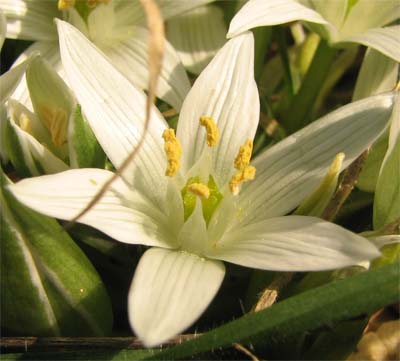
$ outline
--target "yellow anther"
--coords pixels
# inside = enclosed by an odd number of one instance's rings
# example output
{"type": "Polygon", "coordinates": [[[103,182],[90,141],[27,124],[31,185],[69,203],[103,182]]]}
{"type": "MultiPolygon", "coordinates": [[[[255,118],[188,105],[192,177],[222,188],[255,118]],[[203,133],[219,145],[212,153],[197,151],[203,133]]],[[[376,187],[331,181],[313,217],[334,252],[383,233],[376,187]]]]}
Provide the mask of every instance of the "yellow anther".
{"type": "Polygon", "coordinates": [[[187,191],[197,196],[208,199],[210,195],[210,189],[205,185],[201,183],[193,183],[189,185],[188,184],[187,191]]]}
{"type": "Polygon", "coordinates": [[[256,168],[253,166],[249,165],[235,173],[232,177],[229,184],[230,190],[233,195],[237,195],[239,192],[239,187],[242,183],[247,181],[252,180],[255,178],[256,168]]]}
{"type": "Polygon", "coordinates": [[[67,114],[65,110],[61,108],[51,108],[46,106],[42,106],[40,110],[40,114],[45,126],[46,126],[50,133],[52,141],[56,146],[60,146],[64,144],[67,140],[67,127],[68,123],[67,114]]]}
{"type": "Polygon", "coordinates": [[[32,125],[31,120],[27,114],[25,113],[21,113],[21,114],[19,117],[19,125],[22,130],[30,134],[32,134],[32,125]]]}
{"type": "Polygon", "coordinates": [[[206,128],[207,136],[207,143],[209,147],[213,147],[214,146],[218,143],[219,139],[219,131],[213,117],[201,116],[200,119],[200,125],[205,127],[206,128]]]}
{"type": "Polygon", "coordinates": [[[174,129],[165,129],[162,136],[165,142],[164,147],[165,152],[167,156],[168,165],[165,174],[167,176],[172,177],[176,174],[180,167],[180,159],[182,152],[181,146],[179,140],[176,138],[174,129]]]}
{"type": "Polygon", "coordinates": [[[253,141],[249,139],[240,147],[240,148],[234,162],[234,165],[237,170],[244,170],[250,163],[253,147],[253,141]]]}
{"type": "Polygon", "coordinates": [[[59,0],[58,3],[58,8],[60,11],[65,10],[67,10],[74,7],[75,5],[75,0],[59,0]]]}

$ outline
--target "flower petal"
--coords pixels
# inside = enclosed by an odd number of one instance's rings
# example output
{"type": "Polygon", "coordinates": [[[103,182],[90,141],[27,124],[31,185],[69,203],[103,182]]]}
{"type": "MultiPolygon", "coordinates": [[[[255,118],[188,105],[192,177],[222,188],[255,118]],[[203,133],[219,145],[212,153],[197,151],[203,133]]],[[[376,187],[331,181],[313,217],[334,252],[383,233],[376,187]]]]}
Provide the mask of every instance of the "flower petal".
{"type": "Polygon", "coordinates": [[[341,41],[346,42],[353,42],[361,44],[374,49],[380,52],[398,62],[400,62],[400,25],[387,27],[371,29],[361,34],[346,37],[341,41]]]}
{"type": "Polygon", "coordinates": [[[314,217],[296,216],[287,216],[268,219],[228,233],[212,248],[207,256],[214,259],[220,259],[247,267],[278,271],[316,271],[340,268],[352,265],[364,260],[369,260],[377,257],[381,254],[374,245],[367,240],[341,227],[314,217]]]}
{"type": "MultiPolygon", "coordinates": [[[[64,79],[64,73],[62,69],[61,61],[57,43],[52,41],[50,42],[38,41],[33,44],[24,51],[17,59],[12,66],[15,67],[23,62],[34,54],[39,53],[58,73],[64,79]]],[[[30,98],[29,92],[25,78],[25,74],[12,95],[13,99],[17,100],[31,110],[33,109],[30,98]]]]}
{"type": "Polygon", "coordinates": [[[176,0],[158,0],[157,2],[160,7],[164,20],[167,20],[173,17],[182,15],[182,14],[195,8],[209,3],[215,0],[192,0],[188,1],[176,0]]]}
{"type": "Polygon", "coordinates": [[[225,269],[222,262],[205,259],[191,253],[154,248],[147,251],[142,257],[137,267],[128,297],[128,307],[130,323],[135,332],[147,347],[154,346],[166,341],[187,328],[196,321],[205,310],[219,289],[225,273],[225,269]]]}
{"type": "Polygon", "coordinates": [[[244,184],[239,197],[239,206],[242,211],[238,222],[245,224],[276,216],[284,215],[292,210],[318,186],[336,154],[342,152],[346,155],[342,170],[346,167],[380,136],[387,126],[390,118],[395,96],[391,93],[368,98],[347,105],[327,115],[285,139],[263,153],[254,160],[253,164],[257,169],[255,180],[244,184]]]}
{"type": "MultiPolygon", "coordinates": [[[[170,232],[165,221],[165,216],[145,198],[131,189],[119,178],[112,185],[110,189],[92,209],[78,221],[96,228],[119,241],[132,244],[142,244],[150,246],[171,247],[173,243],[169,236],[170,232]]],[[[46,215],[66,220],[70,220],[75,216],[86,206],[101,187],[114,173],[98,169],[75,169],[57,174],[25,179],[11,186],[10,189],[18,200],[33,209],[46,215]]]]}
{"type": "Polygon", "coordinates": [[[382,1],[358,0],[352,3],[354,3],[346,17],[345,21],[342,26],[340,31],[342,36],[349,36],[361,33],[373,28],[380,28],[393,22],[400,18],[400,7],[397,0],[382,1]]]}
{"type": "Polygon", "coordinates": [[[28,58],[27,60],[16,66],[0,76],[0,90],[1,88],[0,97],[0,105],[4,104],[17,87],[21,81],[25,73],[26,68],[29,63],[28,58]]]}
{"type": "Polygon", "coordinates": [[[326,24],[327,22],[319,13],[301,4],[294,0],[250,0],[244,5],[231,21],[227,36],[230,38],[238,34],[255,27],[276,25],[298,20],[308,21],[313,23],[326,24]]]}
{"type": "Polygon", "coordinates": [[[206,144],[205,131],[199,124],[200,116],[210,116],[215,120],[220,132],[220,142],[212,149],[213,155],[213,165],[217,182],[220,186],[226,183],[234,169],[233,163],[240,146],[248,139],[253,139],[259,121],[259,98],[256,84],[254,80],[254,39],[252,33],[248,32],[227,42],[197,79],[184,102],[178,124],[177,135],[182,144],[183,154],[182,161],[185,172],[199,159],[206,144]]]}
{"type": "Polygon", "coordinates": [[[47,0],[46,1],[28,0],[0,0],[0,6],[7,19],[7,37],[10,38],[28,40],[43,40],[47,41],[56,39],[57,35],[54,27],[53,18],[60,16],[60,12],[58,11],[56,2],[47,0]]]}
{"type": "MultiPolygon", "coordinates": [[[[112,66],[108,59],[76,29],[64,21],[57,21],[59,31],[61,54],[63,65],[67,75],[69,83],[75,94],[92,129],[105,152],[115,167],[119,167],[136,146],[141,136],[144,126],[146,97],[144,93],[138,90],[112,66]]],[[[166,127],[166,123],[157,109],[153,106],[148,131],[142,147],[138,153],[133,164],[125,172],[126,180],[154,201],[159,203],[164,197],[164,193],[167,185],[164,173],[166,162],[162,141],[162,132],[166,127]]]]}
{"type": "Polygon", "coordinates": [[[167,36],[171,43],[177,51],[182,62],[187,69],[195,74],[199,74],[210,61],[216,53],[225,43],[226,28],[223,11],[217,6],[210,5],[197,8],[180,16],[169,20],[167,26],[167,36]]]}
{"type": "MultiPolygon", "coordinates": [[[[147,29],[139,27],[135,27],[133,31],[134,36],[128,39],[118,42],[113,46],[104,48],[104,52],[109,58],[113,65],[137,87],[141,89],[147,89],[148,85],[148,37],[149,33],[147,29]]],[[[190,89],[190,83],[184,68],[174,48],[167,41],[163,61],[163,65],[158,83],[157,91],[156,95],[170,104],[176,109],[180,111],[183,101],[190,89]]]]}
{"type": "MultiPolygon", "coordinates": [[[[146,26],[146,17],[144,13],[143,8],[139,0],[132,0],[128,1],[124,0],[113,0],[115,12],[118,19],[118,23],[124,26],[138,25],[142,26],[146,26]]],[[[156,0],[157,3],[161,10],[163,19],[166,20],[184,13],[187,11],[214,1],[215,0],[192,0],[188,1],[176,0],[156,0]]]]}
{"type": "Polygon", "coordinates": [[[399,66],[399,64],[381,53],[373,49],[367,49],[363,61],[357,80],[353,95],[353,100],[357,100],[384,92],[389,91],[395,87],[399,66]]]}

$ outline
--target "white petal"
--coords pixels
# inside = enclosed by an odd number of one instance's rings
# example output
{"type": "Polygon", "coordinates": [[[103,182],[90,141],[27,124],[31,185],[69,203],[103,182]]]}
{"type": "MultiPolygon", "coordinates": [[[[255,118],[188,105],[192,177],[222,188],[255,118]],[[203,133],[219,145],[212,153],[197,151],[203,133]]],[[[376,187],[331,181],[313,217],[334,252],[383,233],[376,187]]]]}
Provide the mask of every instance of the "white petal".
{"type": "MultiPolygon", "coordinates": [[[[170,233],[165,222],[165,218],[160,211],[138,193],[130,189],[123,180],[119,179],[112,184],[110,189],[101,199],[79,222],[92,226],[122,242],[133,244],[142,244],[152,246],[171,247],[174,241],[170,237],[170,233]]],[[[46,215],[66,220],[70,220],[80,212],[89,202],[100,188],[114,173],[98,169],[75,169],[57,174],[25,179],[11,186],[11,190],[18,200],[33,209],[46,215]]]]}
{"type": "Polygon", "coordinates": [[[39,1],[35,0],[0,0],[0,7],[4,12],[7,19],[7,37],[28,40],[46,40],[44,41],[55,40],[57,37],[56,30],[54,26],[53,18],[60,16],[60,12],[58,11],[56,2],[51,0],[43,0],[39,1]]]}
{"type": "Polygon", "coordinates": [[[363,98],[369,96],[392,90],[396,84],[399,64],[386,56],[375,50],[371,49],[367,49],[357,80],[353,96],[353,100],[358,100],[363,98]]]}
{"type": "Polygon", "coordinates": [[[67,170],[69,167],[62,161],[31,135],[23,130],[12,121],[11,125],[14,129],[23,152],[23,158],[26,165],[32,175],[51,174],[61,172],[67,170]]]}
{"type": "Polygon", "coordinates": [[[352,36],[347,37],[341,41],[345,42],[353,42],[361,44],[374,49],[380,52],[398,62],[400,62],[400,25],[383,28],[377,28],[368,30],[364,33],[352,36]]]}
{"type": "Polygon", "coordinates": [[[29,62],[28,59],[24,62],[23,62],[0,76],[0,105],[4,104],[17,87],[20,82],[21,82],[26,69],[29,62]]]}
{"type": "Polygon", "coordinates": [[[316,271],[340,268],[352,265],[364,260],[368,260],[378,257],[380,253],[375,246],[364,238],[333,224],[314,217],[294,216],[272,218],[238,229],[226,234],[213,248],[214,252],[208,256],[215,259],[219,259],[249,267],[277,271],[316,271]]]}
{"type": "Polygon", "coordinates": [[[194,74],[199,74],[210,61],[216,53],[225,43],[226,27],[224,20],[224,15],[222,9],[216,6],[211,5],[197,8],[180,16],[169,20],[167,26],[167,36],[171,43],[177,51],[181,60],[185,67],[194,74]]]}
{"type": "Polygon", "coordinates": [[[159,5],[164,19],[167,20],[173,17],[182,15],[182,14],[195,8],[209,3],[215,0],[192,0],[188,1],[176,0],[157,0],[159,5]]]}
{"type": "MultiPolygon", "coordinates": [[[[134,25],[146,26],[146,17],[144,13],[143,8],[139,0],[132,0],[128,1],[124,0],[113,0],[116,17],[118,20],[118,24],[124,27],[128,27],[134,25]]],[[[197,7],[211,2],[215,0],[192,0],[188,1],[184,0],[156,0],[159,6],[164,20],[168,20],[172,17],[177,16],[197,7]]]]}
{"type": "Polygon", "coordinates": [[[207,230],[207,226],[203,216],[201,200],[196,199],[196,203],[195,208],[192,214],[189,218],[184,224],[179,234],[179,244],[181,245],[181,249],[187,252],[202,255],[205,248],[208,237],[207,230]]]}
{"type": "MultiPolygon", "coordinates": [[[[148,85],[148,30],[140,27],[134,27],[133,32],[134,36],[128,39],[118,42],[113,46],[104,48],[104,52],[109,58],[113,65],[133,83],[137,87],[141,89],[147,89],[148,85]]],[[[158,84],[156,95],[174,107],[176,109],[180,111],[183,101],[190,89],[190,83],[179,57],[174,48],[167,41],[163,61],[163,65],[158,84]]]]}
{"type": "Polygon", "coordinates": [[[320,14],[294,0],[249,0],[240,10],[231,21],[227,36],[232,37],[240,33],[255,27],[276,25],[298,20],[308,21],[313,23],[326,24],[327,22],[320,14]]]}
{"type": "MultiPolygon", "coordinates": [[[[139,141],[144,128],[146,95],[133,87],[131,83],[114,68],[106,57],[76,29],[64,21],[58,21],[61,55],[69,83],[81,105],[87,119],[100,144],[114,165],[118,167],[132,151],[139,141]]],[[[157,109],[153,107],[148,131],[142,149],[138,152],[134,162],[125,173],[127,181],[134,184],[136,189],[138,189],[156,202],[160,202],[164,197],[166,186],[166,178],[164,174],[166,162],[162,141],[162,132],[166,127],[166,123],[157,109]]]]}
{"type": "Polygon", "coordinates": [[[308,0],[300,0],[300,2],[319,13],[322,17],[336,28],[340,29],[343,24],[346,14],[348,6],[348,0],[324,0],[320,1],[308,0]]]}
{"type": "MultiPolygon", "coordinates": [[[[58,48],[58,44],[55,42],[35,42],[22,53],[17,59],[13,65],[14,66],[23,62],[32,55],[36,53],[40,54],[59,74],[64,79],[64,73],[62,69],[60,56],[58,48]]],[[[29,92],[24,75],[21,81],[16,89],[12,95],[12,98],[17,100],[23,104],[29,109],[32,110],[33,109],[30,98],[29,92]]]]}
{"type": "Polygon", "coordinates": [[[257,87],[254,78],[254,39],[252,33],[248,32],[227,42],[197,79],[184,102],[178,124],[177,136],[181,142],[183,151],[183,169],[187,171],[200,157],[206,144],[205,131],[199,124],[200,116],[211,116],[216,122],[220,132],[220,141],[213,149],[213,165],[217,182],[220,186],[225,183],[233,171],[233,163],[240,146],[248,139],[253,139],[259,121],[259,99],[257,87]]]}
{"type": "Polygon", "coordinates": [[[226,270],[222,262],[205,259],[191,253],[152,248],[143,255],[137,267],[129,294],[128,301],[129,318],[132,327],[139,338],[149,347],[157,345],[164,342],[183,331],[196,321],[205,310],[214,297],[220,287],[226,270]]]}
{"type": "Polygon", "coordinates": [[[285,139],[263,153],[254,160],[253,164],[257,169],[255,181],[245,183],[239,196],[239,201],[241,212],[238,221],[244,224],[271,217],[284,215],[292,210],[317,187],[321,181],[334,157],[341,152],[345,153],[344,169],[352,162],[371,144],[382,134],[388,124],[395,97],[391,94],[384,94],[349,104],[327,115],[285,139]]]}
{"type": "Polygon", "coordinates": [[[380,249],[385,246],[388,245],[399,243],[400,243],[400,235],[382,235],[380,236],[376,236],[368,237],[367,235],[368,240],[370,240],[374,245],[380,249]]]}
{"type": "Polygon", "coordinates": [[[372,0],[359,0],[355,1],[342,26],[341,31],[341,36],[349,36],[361,33],[373,28],[379,28],[389,24],[400,18],[400,8],[398,0],[370,1],[372,0]]]}

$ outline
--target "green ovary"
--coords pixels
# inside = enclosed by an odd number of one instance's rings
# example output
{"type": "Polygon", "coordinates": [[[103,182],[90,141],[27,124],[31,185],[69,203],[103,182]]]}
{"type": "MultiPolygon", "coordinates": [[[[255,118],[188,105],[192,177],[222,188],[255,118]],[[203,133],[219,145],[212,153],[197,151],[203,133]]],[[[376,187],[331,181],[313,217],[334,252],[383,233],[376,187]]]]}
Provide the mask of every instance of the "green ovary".
{"type": "MultiPolygon", "coordinates": [[[[216,184],[212,176],[210,174],[207,186],[210,190],[210,194],[208,198],[201,198],[203,215],[207,226],[214,212],[223,198],[223,197],[216,184]]],[[[196,203],[196,196],[188,191],[188,185],[195,183],[199,183],[200,181],[199,177],[190,177],[185,186],[182,188],[181,192],[184,208],[184,219],[185,221],[190,217],[194,210],[196,203]]]]}

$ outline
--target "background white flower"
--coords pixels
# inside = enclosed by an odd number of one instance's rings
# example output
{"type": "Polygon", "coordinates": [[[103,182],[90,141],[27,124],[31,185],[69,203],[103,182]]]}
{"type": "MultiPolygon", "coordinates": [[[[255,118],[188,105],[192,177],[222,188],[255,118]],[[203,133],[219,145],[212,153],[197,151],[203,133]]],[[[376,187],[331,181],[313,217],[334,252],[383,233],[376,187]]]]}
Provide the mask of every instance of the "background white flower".
{"type": "MultiPolygon", "coordinates": [[[[8,24],[6,36],[12,38],[36,41],[18,58],[16,63],[23,61],[31,52],[38,51],[64,77],[59,51],[57,33],[54,23],[54,18],[60,18],[68,21],[79,29],[108,56],[112,63],[136,86],[142,89],[146,89],[148,82],[147,47],[148,39],[148,31],[145,27],[146,23],[146,18],[139,0],[114,0],[97,5],[89,14],[86,21],[74,8],[64,11],[58,11],[56,0],[0,0],[0,8],[4,11],[8,24]]],[[[179,110],[186,95],[190,88],[190,83],[178,55],[171,44],[167,42],[161,75],[158,83],[157,96],[179,110]]],[[[208,3],[212,0],[193,0],[189,1],[171,0],[160,0],[159,4],[165,20],[175,17],[201,5],[208,3]]],[[[23,82],[13,97],[21,101],[29,106],[28,92],[23,82]]],[[[173,37],[179,41],[185,34],[180,37],[173,37]]]]}

